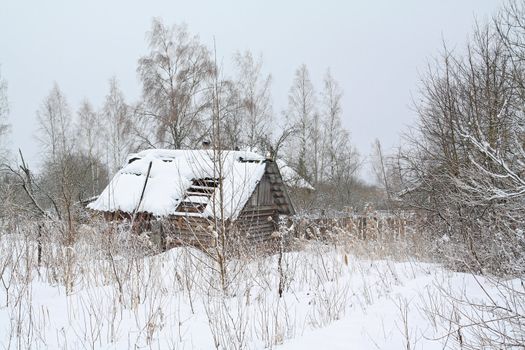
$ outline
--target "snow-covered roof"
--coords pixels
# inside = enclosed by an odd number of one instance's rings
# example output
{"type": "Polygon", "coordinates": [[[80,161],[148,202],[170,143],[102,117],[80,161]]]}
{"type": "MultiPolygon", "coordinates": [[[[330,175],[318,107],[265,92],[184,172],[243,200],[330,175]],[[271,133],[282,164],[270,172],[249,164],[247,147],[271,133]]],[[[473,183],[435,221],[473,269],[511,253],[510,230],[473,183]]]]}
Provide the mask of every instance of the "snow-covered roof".
{"type": "Polygon", "coordinates": [[[201,216],[208,217],[220,216],[220,191],[212,189],[209,198],[201,196],[197,198],[192,197],[190,186],[196,190],[211,189],[201,183],[199,179],[209,179],[201,181],[212,181],[219,178],[219,155],[222,162],[222,181],[224,217],[235,219],[246,203],[264,174],[266,165],[264,157],[253,152],[241,151],[225,151],[219,152],[214,156],[213,150],[147,150],[128,156],[126,165],[116,174],[97,200],[87,205],[90,209],[109,212],[121,211],[129,213],[136,212],[147,212],[156,216],[177,215],[201,216]],[[183,205],[187,200],[197,204],[203,204],[204,209],[200,212],[177,212],[178,205],[183,205]],[[147,183],[144,187],[150,163],[151,167],[147,183]],[[144,195],[139,207],[139,202],[144,189],[144,195]]]}
{"type": "Polygon", "coordinates": [[[284,161],[279,158],[276,162],[279,168],[282,177],[285,184],[291,187],[308,189],[309,190],[315,190],[315,188],[306,180],[302,177],[291,167],[284,161]]]}

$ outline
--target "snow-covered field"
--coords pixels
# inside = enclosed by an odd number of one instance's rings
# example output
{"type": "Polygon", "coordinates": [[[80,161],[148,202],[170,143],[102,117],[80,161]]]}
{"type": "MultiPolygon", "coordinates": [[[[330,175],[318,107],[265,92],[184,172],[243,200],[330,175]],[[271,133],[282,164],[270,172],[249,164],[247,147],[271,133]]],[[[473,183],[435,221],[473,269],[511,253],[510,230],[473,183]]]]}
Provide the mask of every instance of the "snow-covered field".
{"type": "MultiPolygon", "coordinates": [[[[279,272],[277,256],[235,260],[228,263],[228,288],[223,292],[214,260],[193,248],[179,248],[154,256],[113,255],[110,244],[92,245],[80,242],[70,249],[48,244],[43,247],[41,268],[37,267],[36,245],[17,235],[2,235],[0,239],[0,349],[150,349],[358,349],[432,349],[457,348],[470,342],[483,342],[484,337],[498,337],[497,333],[484,334],[485,327],[467,327],[478,320],[493,318],[498,315],[494,304],[518,307],[524,303],[510,299],[507,286],[512,285],[523,294],[524,290],[518,280],[502,282],[498,285],[484,277],[452,272],[436,264],[418,262],[412,259],[391,260],[376,256],[354,255],[351,245],[329,245],[313,242],[305,243],[300,251],[284,253],[282,264],[281,283],[285,286],[282,298],[278,296],[279,272]]],[[[523,336],[522,327],[502,316],[501,320],[491,323],[493,328],[523,336]]]]}

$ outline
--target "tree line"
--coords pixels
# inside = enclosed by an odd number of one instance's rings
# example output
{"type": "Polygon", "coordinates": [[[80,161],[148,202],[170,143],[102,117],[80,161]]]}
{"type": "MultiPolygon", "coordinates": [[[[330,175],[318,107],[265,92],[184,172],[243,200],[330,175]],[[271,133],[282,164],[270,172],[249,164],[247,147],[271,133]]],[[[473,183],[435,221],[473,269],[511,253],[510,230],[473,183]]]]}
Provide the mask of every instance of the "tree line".
{"type": "MultiPolygon", "coordinates": [[[[248,51],[236,53],[233,57],[233,72],[227,72],[216,64],[215,52],[200,41],[199,37],[191,33],[185,25],[168,25],[158,18],[154,18],[147,36],[148,52],[138,59],[136,72],[142,88],[141,98],[134,102],[127,101],[116,77],[109,79],[108,91],[101,106],[96,108],[86,97],[77,108],[70,105],[65,95],[56,82],[41,103],[36,113],[38,128],[36,138],[39,144],[41,165],[37,174],[26,163],[21,152],[3,161],[3,184],[4,198],[9,198],[20,208],[43,215],[43,211],[64,219],[74,204],[99,194],[114,173],[119,170],[128,154],[147,148],[199,149],[204,141],[213,141],[215,119],[221,131],[221,149],[242,150],[248,149],[285,161],[302,177],[319,190],[314,192],[301,190],[296,191],[296,203],[306,211],[320,206],[338,209],[358,200],[362,206],[373,188],[362,183],[356,175],[360,164],[360,157],[350,141],[350,134],[342,125],[343,111],[341,101],[343,91],[329,69],[325,73],[322,89],[316,90],[306,64],[297,68],[288,96],[288,106],[279,114],[275,112],[272,102],[272,76],[264,72],[262,58],[248,51]]],[[[8,133],[7,81],[0,80],[0,137],[4,140],[8,133]]]]}

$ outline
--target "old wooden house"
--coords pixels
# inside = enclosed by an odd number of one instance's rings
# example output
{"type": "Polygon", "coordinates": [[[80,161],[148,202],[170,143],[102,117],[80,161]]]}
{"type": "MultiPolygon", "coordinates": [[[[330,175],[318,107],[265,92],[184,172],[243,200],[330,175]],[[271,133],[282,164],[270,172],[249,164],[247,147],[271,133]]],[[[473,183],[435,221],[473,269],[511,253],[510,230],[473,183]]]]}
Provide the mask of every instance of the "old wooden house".
{"type": "Polygon", "coordinates": [[[214,244],[218,228],[225,230],[226,234],[235,234],[255,242],[267,241],[277,229],[280,215],[294,215],[294,209],[277,165],[274,161],[252,152],[239,151],[187,150],[156,150],[143,151],[129,156],[125,165],[114,177],[98,198],[87,206],[92,210],[103,213],[106,218],[112,220],[130,219],[141,230],[159,231],[171,241],[206,246],[214,244]]]}

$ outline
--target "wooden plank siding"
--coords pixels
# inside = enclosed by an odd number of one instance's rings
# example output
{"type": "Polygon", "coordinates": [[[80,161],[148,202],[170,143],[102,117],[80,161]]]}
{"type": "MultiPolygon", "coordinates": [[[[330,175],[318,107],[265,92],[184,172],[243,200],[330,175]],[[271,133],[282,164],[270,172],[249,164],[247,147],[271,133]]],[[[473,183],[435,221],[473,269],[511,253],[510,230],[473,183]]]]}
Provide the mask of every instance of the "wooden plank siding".
{"type": "Polygon", "coordinates": [[[294,210],[287,192],[279,170],[275,162],[267,160],[266,165],[265,172],[259,183],[237,219],[235,225],[240,234],[245,236],[250,240],[256,242],[264,242],[270,240],[273,233],[278,230],[279,215],[289,215],[294,214],[294,210]]]}

